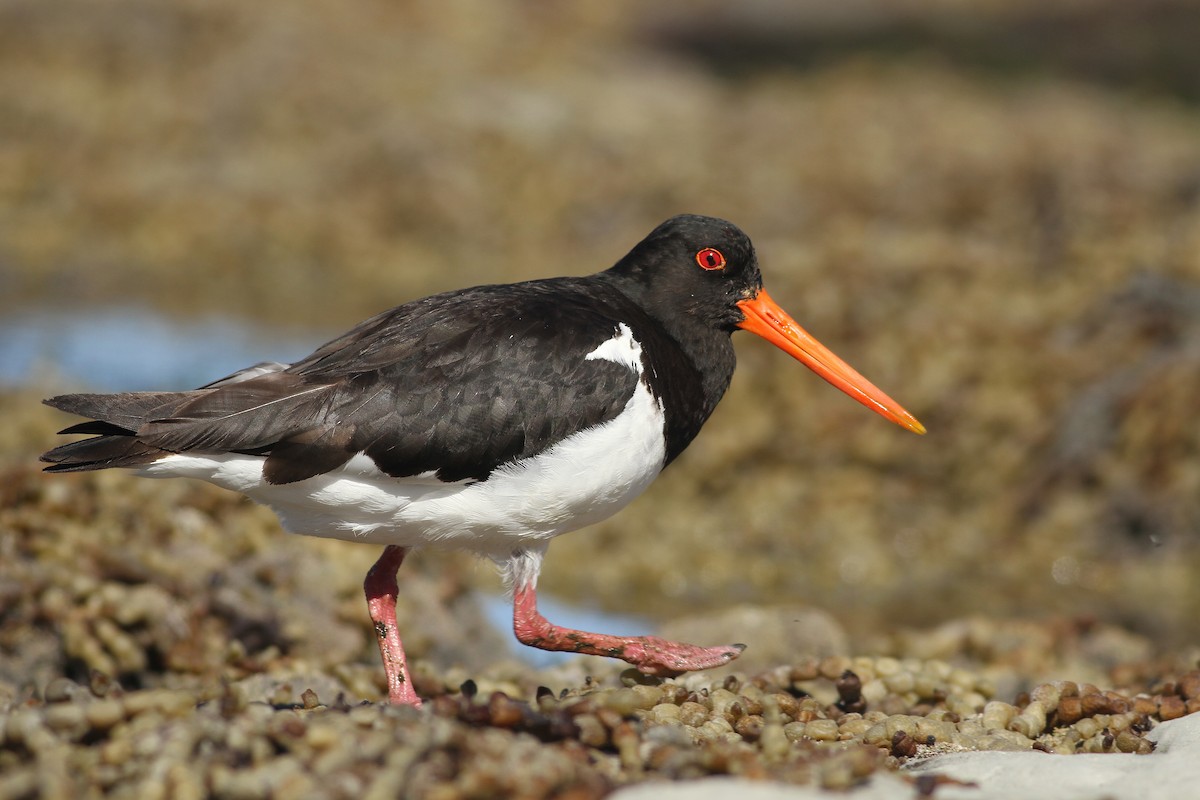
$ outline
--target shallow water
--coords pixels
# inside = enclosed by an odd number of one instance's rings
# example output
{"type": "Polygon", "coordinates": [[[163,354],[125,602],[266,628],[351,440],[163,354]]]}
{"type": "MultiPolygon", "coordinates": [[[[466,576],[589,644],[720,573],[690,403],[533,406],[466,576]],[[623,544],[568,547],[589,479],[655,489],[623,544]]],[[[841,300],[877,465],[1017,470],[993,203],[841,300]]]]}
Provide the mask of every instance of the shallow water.
{"type": "Polygon", "coordinates": [[[71,312],[37,309],[0,318],[0,385],[60,384],[103,391],[134,390],[182,390],[200,385],[254,363],[270,360],[285,361],[298,360],[330,337],[321,333],[296,331],[286,335],[256,327],[246,321],[213,316],[194,319],[173,319],[144,308],[103,308],[71,312]]]}
{"type": "MultiPolygon", "coordinates": [[[[605,612],[564,603],[539,591],[538,598],[539,611],[553,624],[586,631],[618,635],[642,635],[655,632],[653,623],[637,616],[605,612]]],[[[479,593],[478,598],[485,618],[498,631],[509,631],[508,639],[511,653],[524,662],[540,668],[551,666],[569,659],[590,658],[573,653],[544,651],[520,644],[511,633],[512,621],[512,606],[510,601],[503,596],[479,593]]]]}

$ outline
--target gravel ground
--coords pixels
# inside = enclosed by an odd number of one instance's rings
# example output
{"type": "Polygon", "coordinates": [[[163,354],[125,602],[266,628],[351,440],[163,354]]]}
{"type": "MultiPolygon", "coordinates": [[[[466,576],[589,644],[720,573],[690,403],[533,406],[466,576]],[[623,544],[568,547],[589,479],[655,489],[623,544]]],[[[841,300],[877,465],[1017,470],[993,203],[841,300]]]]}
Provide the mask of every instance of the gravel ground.
{"type": "Polygon", "coordinates": [[[1200,127],[1195,3],[1151,0],[1132,17],[1117,0],[976,4],[967,18],[958,2],[822,3],[657,4],[652,14],[632,0],[573,4],[321,2],[0,0],[0,315],[129,307],[190,321],[233,316],[292,335],[339,329],[394,303],[462,285],[601,270],[667,215],[694,211],[732,218],[755,238],[770,293],[821,339],[914,412],[931,430],[920,440],[875,419],[770,349],[738,340],[741,363],[731,391],[697,442],[646,496],[614,519],[554,543],[541,585],[579,606],[642,615],[673,635],[752,644],[730,669],[646,686],[600,660],[536,669],[510,656],[507,633],[490,628],[474,598],[499,586],[489,569],[462,555],[422,552],[403,567],[399,615],[425,711],[387,709],[360,586],[375,549],[285,536],[267,511],[210,487],[109,475],[42,477],[33,461],[66,422],[37,399],[80,384],[48,358],[35,386],[0,389],[0,797],[151,796],[592,796],[640,782],[724,774],[843,788],[932,752],[963,748],[1139,753],[1157,723],[1197,711],[1200,527],[1200,127]]]}
{"type": "MultiPolygon", "coordinates": [[[[26,462],[5,468],[0,495],[0,590],[0,797],[599,797],[628,784],[721,775],[838,789],[861,785],[877,772],[943,752],[1035,749],[1058,754],[1152,751],[1145,735],[1159,723],[1200,710],[1200,650],[1164,651],[1143,635],[1093,619],[1005,620],[981,616],[947,621],[935,628],[879,631],[865,644],[853,643],[831,615],[808,608],[757,606],[719,610],[662,625],[666,631],[720,641],[735,635],[751,643],[745,661],[718,672],[655,681],[601,659],[581,657],[541,670],[507,658],[501,634],[483,622],[471,589],[472,562],[447,559],[435,571],[407,570],[398,600],[417,690],[428,702],[422,711],[388,708],[359,582],[376,550],[282,534],[266,511],[209,486],[145,481],[104,473],[50,480],[26,462]]],[[[47,415],[23,393],[3,397],[22,437],[32,437],[47,415]]]]}

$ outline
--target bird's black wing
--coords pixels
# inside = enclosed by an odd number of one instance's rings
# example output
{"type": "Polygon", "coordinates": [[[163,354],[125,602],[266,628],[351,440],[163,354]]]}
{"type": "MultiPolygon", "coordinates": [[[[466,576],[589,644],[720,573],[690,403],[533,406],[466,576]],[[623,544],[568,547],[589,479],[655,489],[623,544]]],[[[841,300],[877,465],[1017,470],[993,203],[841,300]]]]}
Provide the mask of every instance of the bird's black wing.
{"type": "Polygon", "coordinates": [[[585,356],[616,334],[626,301],[617,291],[578,279],[555,279],[511,285],[480,287],[414,301],[374,317],[287,368],[271,365],[259,375],[247,370],[193,392],[64,396],[46,402],[97,421],[74,428],[101,436],[65,445],[42,456],[58,471],[137,465],[177,452],[237,452],[267,455],[265,478],[273,483],[290,483],[333,469],[364,452],[387,474],[399,477],[433,472],[440,480],[482,479],[501,464],[537,454],[568,435],[614,418],[626,406],[639,378],[627,365],[585,356]]]}

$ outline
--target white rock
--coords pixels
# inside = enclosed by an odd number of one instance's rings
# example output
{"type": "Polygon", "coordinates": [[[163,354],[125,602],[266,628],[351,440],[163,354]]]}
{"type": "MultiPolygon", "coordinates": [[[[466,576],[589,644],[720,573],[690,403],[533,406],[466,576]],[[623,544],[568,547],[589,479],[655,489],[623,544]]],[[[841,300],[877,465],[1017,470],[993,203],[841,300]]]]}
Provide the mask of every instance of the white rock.
{"type": "MultiPolygon", "coordinates": [[[[1147,736],[1158,744],[1155,753],[1140,756],[1120,753],[1072,755],[1055,755],[1039,752],[974,752],[939,755],[908,767],[908,774],[934,773],[977,784],[976,788],[944,784],[936,789],[937,800],[1008,800],[1015,797],[1035,797],[1041,800],[1104,800],[1115,797],[1135,797],[1141,800],[1172,800],[1195,797],[1200,783],[1200,714],[1193,714],[1161,725],[1147,736]]],[[[914,796],[913,786],[892,773],[877,773],[865,785],[847,792],[721,777],[668,784],[658,783],[630,786],[611,795],[614,800],[725,800],[734,796],[740,800],[885,800],[914,796]]]]}

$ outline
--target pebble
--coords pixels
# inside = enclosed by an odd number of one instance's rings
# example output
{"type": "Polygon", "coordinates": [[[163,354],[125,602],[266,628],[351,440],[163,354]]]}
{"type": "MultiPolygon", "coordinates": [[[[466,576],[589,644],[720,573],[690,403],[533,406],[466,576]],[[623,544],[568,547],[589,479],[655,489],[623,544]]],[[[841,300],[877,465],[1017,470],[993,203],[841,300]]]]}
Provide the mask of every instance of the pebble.
{"type": "Polygon", "coordinates": [[[650,709],[650,715],[652,719],[660,724],[676,723],[683,724],[681,720],[682,711],[680,706],[670,703],[661,703],[654,706],[650,709]]]}
{"type": "Polygon", "coordinates": [[[82,737],[90,728],[84,707],[80,704],[56,704],[46,707],[44,714],[44,719],[46,726],[55,732],[58,736],[74,740],[82,737]]]}
{"type": "Polygon", "coordinates": [[[1159,700],[1158,707],[1158,714],[1163,721],[1177,719],[1187,713],[1186,705],[1184,700],[1177,696],[1172,695],[1163,697],[1159,700]]]}
{"type": "Polygon", "coordinates": [[[1052,713],[1057,709],[1061,695],[1061,688],[1052,684],[1041,684],[1034,689],[1031,693],[1032,700],[1040,705],[1046,714],[1052,713]]]}
{"type": "Polygon", "coordinates": [[[887,689],[891,692],[898,694],[908,694],[915,691],[916,683],[915,678],[911,672],[906,670],[902,671],[898,671],[885,675],[882,680],[887,689]]]}
{"type": "Polygon", "coordinates": [[[1019,733],[1031,740],[1041,735],[1046,726],[1047,719],[1046,710],[1038,700],[1030,702],[1007,726],[1009,730],[1019,733]]]}
{"type": "Polygon", "coordinates": [[[966,717],[981,711],[988,700],[982,695],[972,690],[962,694],[953,694],[946,698],[945,703],[947,710],[961,717],[966,717]]]}
{"type": "Polygon", "coordinates": [[[994,700],[985,704],[982,713],[982,723],[985,728],[1006,730],[1019,711],[1012,705],[1002,701],[994,700]]]}
{"type": "Polygon", "coordinates": [[[813,720],[804,725],[804,737],[817,741],[836,741],[839,737],[839,728],[837,723],[832,720],[813,720]]]}
{"type": "Polygon", "coordinates": [[[709,711],[705,706],[695,702],[685,701],[679,708],[679,721],[683,724],[690,727],[697,727],[703,723],[709,716],[709,711]]]}

